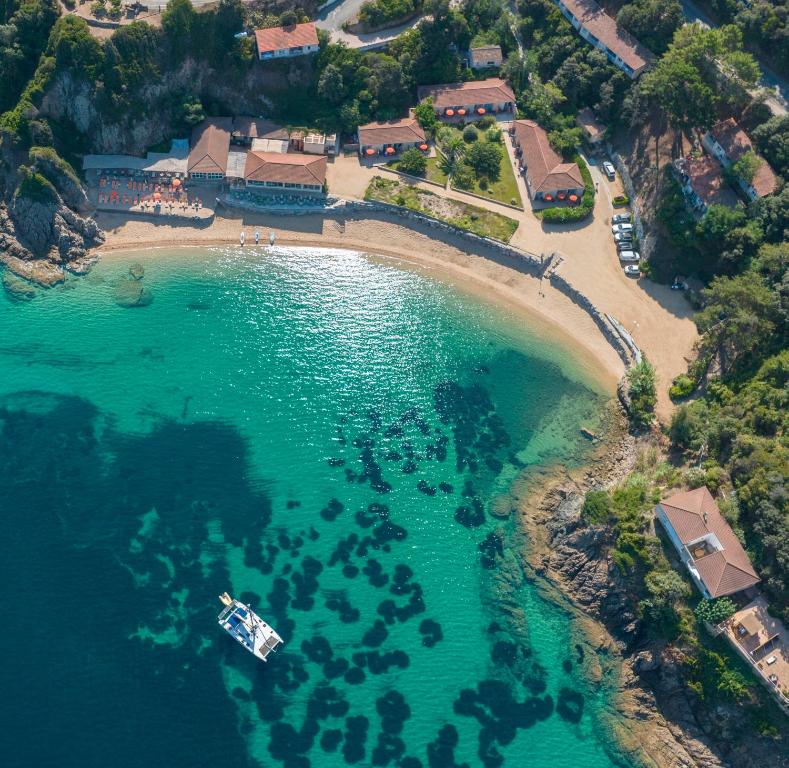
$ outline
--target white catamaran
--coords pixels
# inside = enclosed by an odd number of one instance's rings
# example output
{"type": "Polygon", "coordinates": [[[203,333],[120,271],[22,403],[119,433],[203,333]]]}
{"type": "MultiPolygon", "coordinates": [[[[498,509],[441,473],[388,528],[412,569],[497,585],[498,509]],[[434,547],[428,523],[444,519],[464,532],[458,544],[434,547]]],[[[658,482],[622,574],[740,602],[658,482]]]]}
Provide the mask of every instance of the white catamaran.
{"type": "Polygon", "coordinates": [[[283,643],[282,638],[248,606],[232,598],[225,592],[219,598],[225,607],[218,616],[218,623],[245,648],[261,660],[266,661],[268,655],[283,643]]]}

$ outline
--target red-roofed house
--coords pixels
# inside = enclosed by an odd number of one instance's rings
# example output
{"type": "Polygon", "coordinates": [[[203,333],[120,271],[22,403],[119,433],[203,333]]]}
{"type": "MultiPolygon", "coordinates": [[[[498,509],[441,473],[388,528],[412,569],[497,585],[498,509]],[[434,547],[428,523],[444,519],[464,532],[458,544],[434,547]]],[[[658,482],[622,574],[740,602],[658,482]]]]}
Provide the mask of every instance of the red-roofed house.
{"type": "Polygon", "coordinates": [[[420,86],[417,93],[420,101],[428,97],[432,98],[437,117],[463,120],[478,119],[487,114],[510,113],[514,111],[515,95],[509,85],[501,78],[489,78],[484,80],[425,86],[420,86]]]}
{"type": "Polygon", "coordinates": [[[300,56],[315,53],[319,50],[319,43],[315,23],[309,22],[285,27],[280,26],[256,30],[255,34],[259,60],[300,56]]]}
{"type": "Polygon", "coordinates": [[[392,147],[397,153],[410,148],[426,146],[426,137],[424,131],[414,116],[410,116],[402,119],[369,123],[358,128],[359,153],[363,155],[383,153],[388,147],[392,147]]]}
{"type": "Polygon", "coordinates": [[[691,491],[681,492],[661,501],[655,509],[656,516],[663,526],[698,588],[707,600],[736,593],[754,586],[760,580],[753,567],[747,554],[729,525],[721,514],[715,501],[706,486],[691,491]]]}
{"type": "Polygon", "coordinates": [[[580,170],[576,163],[567,163],[551,148],[547,134],[537,123],[531,120],[515,120],[513,126],[513,141],[527,185],[532,200],[550,202],[566,199],[572,194],[580,198],[584,191],[584,185],[580,170]]]}
{"type": "MultiPolygon", "coordinates": [[[[704,145],[724,166],[728,167],[738,161],[748,152],[755,151],[751,142],[747,135],[733,118],[716,123],[712,128],[701,140],[704,145]]],[[[738,180],[741,188],[751,201],[771,194],[777,189],[778,181],[776,175],[768,163],[761,158],[761,163],[750,183],[740,177],[738,180]]]]}
{"type": "Polygon", "coordinates": [[[251,151],[247,155],[244,176],[246,186],[250,188],[262,188],[268,191],[321,193],[326,179],[327,157],[301,154],[251,151]]]}
{"type": "Polygon", "coordinates": [[[606,54],[609,60],[633,79],[639,76],[654,59],[653,53],[621,27],[593,0],[554,0],[563,14],[584,39],[606,54]]]}
{"type": "Polygon", "coordinates": [[[729,207],[735,207],[738,201],[737,196],[724,180],[720,163],[710,155],[700,157],[690,156],[674,159],[673,167],[679,181],[686,200],[699,215],[703,215],[711,205],[721,205],[729,207]]]}
{"type": "Polygon", "coordinates": [[[190,179],[200,181],[220,181],[224,179],[227,169],[233,118],[227,117],[207,118],[193,129],[187,165],[188,174],[190,179]]]}

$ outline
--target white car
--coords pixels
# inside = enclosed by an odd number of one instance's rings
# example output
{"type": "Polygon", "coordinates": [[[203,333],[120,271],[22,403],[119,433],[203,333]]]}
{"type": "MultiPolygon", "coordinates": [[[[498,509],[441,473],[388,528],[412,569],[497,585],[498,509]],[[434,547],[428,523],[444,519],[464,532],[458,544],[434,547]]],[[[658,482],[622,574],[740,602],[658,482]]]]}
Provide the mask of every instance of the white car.
{"type": "Polygon", "coordinates": [[[632,241],[633,237],[632,236],[632,232],[618,232],[614,234],[614,240],[618,243],[625,241],[632,241]]]}
{"type": "Polygon", "coordinates": [[[631,219],[631,213],[620,213],[622,214],[617,214],[612,217],[612,224],[629,223],[631,219]]]}
{"type": "Polygon", "coordinates": [[[611,162],[605,161],[602,165],[604,171],[609,180],[613,181],[615,178],[615,169],[611,162]]]}
{"type": "Polygon", "coordinates": [[[636,252],[632,251],[621,251],[619,254],[619,260],[622,262],[636,262],[636,263],[640,261],[640,254],[636,252]]]}
{"type": "Polygon", "coordinates": [[[616,224],[612,225],[612,233],[616,234],[624,232],[633,232],[633,225],[630,223],[622,223],[620,224],[616,224]]]}
{"type": "Polygon", "coordinates": [[[632,264],[628,264],[624,266],[624,272],[626,276],[635,277],[640,277],[640,270],[638,265],[632,264]]]}

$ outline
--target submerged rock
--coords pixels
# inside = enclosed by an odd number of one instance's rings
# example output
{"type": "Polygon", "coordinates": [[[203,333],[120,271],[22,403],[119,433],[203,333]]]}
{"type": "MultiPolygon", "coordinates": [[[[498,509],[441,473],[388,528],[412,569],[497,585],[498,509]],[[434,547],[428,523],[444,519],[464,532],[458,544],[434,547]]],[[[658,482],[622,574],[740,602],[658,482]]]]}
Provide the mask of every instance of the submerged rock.
{"type": "Polygon", "coordinates": [[[3,286],[9,298],[15,301],[29,301],[36,297],[37,292],[34,286],[28,282],[18,277],[9,271],[5,270],[2,277],[3,286]]]}
{"type": "Polygon", "coordinates": [[[119,306],[129,308],[147,306],[153,301],[153,295],[143,286],[139,280],[133,279],[129,279],[119,283],[115,290],[114,299],[119,306]]]}
{"type": "Polygon", "coordinates": [[[133,279],[138,281],[143,279],[145,272],[143,265],[138,262],[135,262],[130,266],[129,271],[129,276],[133,279]]]}

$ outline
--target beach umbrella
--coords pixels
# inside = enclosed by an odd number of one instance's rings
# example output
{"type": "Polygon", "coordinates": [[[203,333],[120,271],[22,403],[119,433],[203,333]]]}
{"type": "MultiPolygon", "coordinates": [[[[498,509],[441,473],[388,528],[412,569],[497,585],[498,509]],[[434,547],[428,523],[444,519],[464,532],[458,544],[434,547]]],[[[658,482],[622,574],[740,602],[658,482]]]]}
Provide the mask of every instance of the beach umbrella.
{"type": "Polygon", "coordinates": [[[482,107],[480,107],[476,110],[479,115],[483,115],[486,113],[486,109],[482,107]]]}
{"type": "Polygon", "coordinates": [[[465,115],[466,114],[466,110],[463,108],[461,108],[457,110],[457,114],[461,116],[465,115]]]}
{"type": "Polygon", "coordinates": [[[563,200],[566,198],[566,194],[562,192],[558,192],[557,196],[559,200],[563,200]]]}
{"type": "Polygon", "coordinates": [[[428,150],[428,145],[424,143],[419,145],[419,149],[424,151],[428,150]]]}
{"type": "Polygon", "coordinates": [[[387,147],[385,151],[386,154],[390,155],[395,153],[395,151],[394,147],[390,147],[392,146],[388,147],[387,147]]]}
{"type": "Polygon", "coordinates": [[[568,199],[569,199],[570,202],[577,202],[578,198],[578,196],[574,194],[570,194],[568,199]]]}
{"type": "Polygon", "coordinates": [[[368,148],[366,151],[366,155],[371,156],[375,154],[375,149],[371,148],[368,148]]]}
{"type": "Polygon", "coordinates": [[[553,196],[549,194],[545,194],[543,197],[544,200],[549,202],[553,200],[553,196]]]}
{"type": "Polygon", "coordinates": [[[181,184],[181,183],[180,179],[176,178],[172,180],[172,183],[173,187],[178,188],[181,184]]]}
{"type": "Polygon", "coordinates": [[[454,116],[455,112],[454,110],[450,108],[451,109],[446,109],[445,114],[447,116],[454,116]]]}

